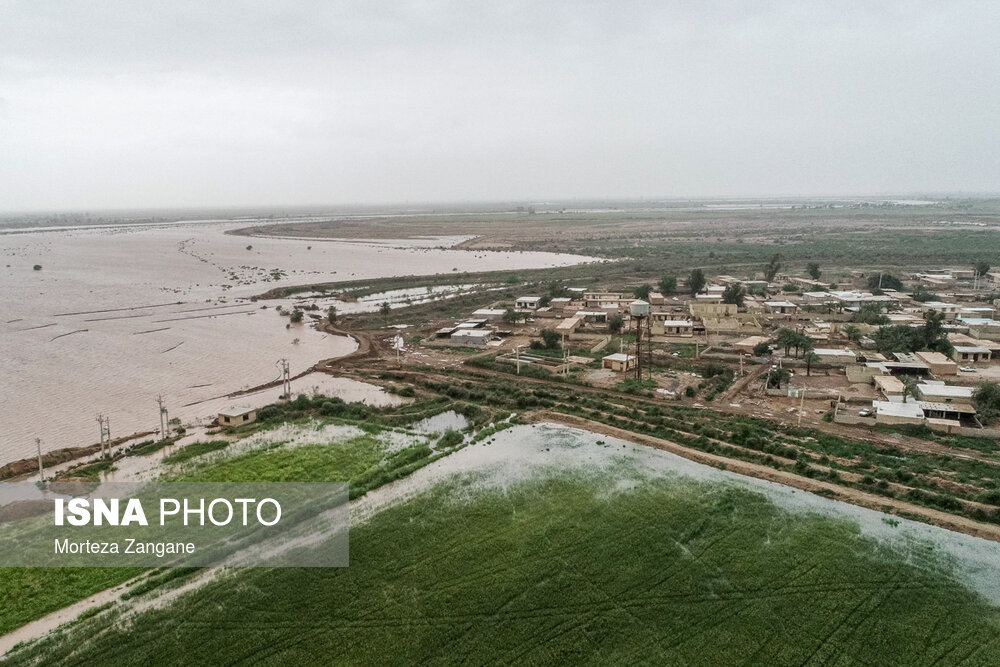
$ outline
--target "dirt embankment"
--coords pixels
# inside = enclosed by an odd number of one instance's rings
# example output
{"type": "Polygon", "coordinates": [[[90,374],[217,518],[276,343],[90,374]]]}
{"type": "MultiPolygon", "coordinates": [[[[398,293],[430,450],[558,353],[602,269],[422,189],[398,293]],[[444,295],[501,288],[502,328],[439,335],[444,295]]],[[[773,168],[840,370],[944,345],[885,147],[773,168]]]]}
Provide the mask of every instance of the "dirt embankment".
{"type": "MultiPolygon", "coordinates": [[[[91,455],[100,452],[101,444],[94,444],[83,447],[77,447],[63,448],[47,452],[42,455],[43,466],[54,466],[69,461],[91,455]]],[[[20,476],[38,472],[38,457],[34,456],[8,463],[0,468],[0,480],[15,478],[20,476]]],[[[134,439],[153,435],[155,431],[146,431],[115,439],[110,441],[110,447],[114,447],[134,439]]]]}
{"type": "Polygon", "coordinates": [[[744,475],[775,482],[878,511],[894,513],[906,517],[916,516],[928,523],[951,530],[994,541],[1000,542],[1000,526],[980,522],[929,508],[802,476],[761,465],[687,448],[674,442],[625,430],[582,418],[554,412],[538,411],[524,416],[531,421],[543,421],[557,423],[594,432],[666,451],[696,462],[744,475]]]}

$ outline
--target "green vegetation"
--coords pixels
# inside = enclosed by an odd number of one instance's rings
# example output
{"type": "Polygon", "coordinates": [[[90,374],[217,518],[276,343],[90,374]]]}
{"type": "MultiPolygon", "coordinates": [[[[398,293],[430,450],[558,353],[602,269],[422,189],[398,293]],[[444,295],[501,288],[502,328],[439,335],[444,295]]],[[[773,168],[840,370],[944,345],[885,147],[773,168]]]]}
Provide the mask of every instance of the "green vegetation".
{"type": "Polygon", "coordinates": [[[768,283],[773,282],[781,268],[782,264],[781,265],[782,258],[781,254],[774,254],[770,259],[763,271],[764,278],[768,283]]]}
{"type": "Polygon", "coordinates": [[[662,295],[668,296],[673,295],[676,291],[678,282],[676,277],[671,275],[663,275],[657,284],[662,295]]]}
{"type": "Polygon", "coordinates": [[[880,293],[885,289],[891,289],[899,291],[903,290],[904,286],[901,280],[891,274],[881,271],[869,275],[867,282],[868,289],[875,293],[880,293]]]}
{"type": "Polygon", "coordinates": [[[988,423],[994,423],[1000,416],[1000,387],[994,382],[984,381],[977,386],[973,393],[973,397],[975,402],[979,418],[988,423]]]}
{"type": "Polygon", "coordinates": [[[741,284],[736,283],[726,286],[722,295],[722,302],[728,304],[734,304],[741,307],[744,305],[745,298],[747,293],[745,287],[741,284]]]}
{"type": "Polygon", "coordinates": [[[22,625],[140,574],[144,570],[137,568],[0,568],[0,634],[8,632],[22,625]]]}
{"type": "Polygon", "coordinates": [[[695,268],[690,273],[687,282],[687,287],[690,294],[695,295],[699,293],[705,286],[707,281],[706,280],[704,272],[701,268],[695,268]]]}
{"type": "Polygon", "coordinates": [[[850,522],[783,512],[758,494],[718,485],[675,480],[642,482],[636,490],[616,492],[613,483],[564,475],[499,491],[440,488],[385,511],[352,530],[350,568],[244,570],[210,583],[164,608],[146,611],[125,627],[102,615],[12,657],[15,663],[41,658],[48,662],[159,664],[230,661],[309,664],[320,651],[327,662],[433,664],[463,663],[475,654],[499,663],[627,664],[651,662],[716,665],[750,660],[756,664],[857,663],[957,663],[973,652],[983,665],[1000,661],[995,642],[1000,613],[956,581],[945,563],[923,549],[903,558],[866,538],[850,522]],[[238,614],[253,609],[252,632],[238,614]]]}
{"type": "Polygon", "coordinates": [[[187,445],[163,458],[164,464],[175,464],[185,462],[191,459],[206,453],[217,451],[224,449],[230,445],[230,441],[222,440],[214,440],[216,441],[197,442],[187,445]]]}
{"type": "Polygon", "coordinates": [[[806,266],[807,275],[808,274],[812,280],[819,280],[822,274],[819,263],[815,262],[809,262],[806,266]]]}

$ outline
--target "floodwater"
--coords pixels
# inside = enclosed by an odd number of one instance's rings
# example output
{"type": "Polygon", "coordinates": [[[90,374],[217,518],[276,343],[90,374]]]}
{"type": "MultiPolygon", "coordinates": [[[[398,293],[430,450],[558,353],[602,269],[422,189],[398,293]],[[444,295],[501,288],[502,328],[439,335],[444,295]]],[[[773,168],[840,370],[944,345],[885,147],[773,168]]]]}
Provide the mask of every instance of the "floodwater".
{"type": "MultiPolygon", "coordinates": [[[[98,413],[109,416],[112,438],[159,428],[159,413],[155,399],[161,393],[170,416],[186,420],[202,416],[198,404],[279,378],[278,359],[288,359],[292,375],[306,370],[321,359],[345,355],[357,347],[352,339],[318,333],[308,322],[293,326],[274,309],[278,302],[252,303],[248,298],[273,287],[303,283],[467,271],[539,268],[579,263],[589,258],[548,253],[460,251],[431,247],[429,239],[403,240],[396,244],[284,239],[226,235],[225,231],[247,226],[247,222],[205,222],[62,229],[0,234],[0,460],[0,464],[35,454],[35,438],[41,438],[43,451],[91,444],[99,440],[98,413]]],[[[453,240],[439,239],[436,247],[453,240]]]]}

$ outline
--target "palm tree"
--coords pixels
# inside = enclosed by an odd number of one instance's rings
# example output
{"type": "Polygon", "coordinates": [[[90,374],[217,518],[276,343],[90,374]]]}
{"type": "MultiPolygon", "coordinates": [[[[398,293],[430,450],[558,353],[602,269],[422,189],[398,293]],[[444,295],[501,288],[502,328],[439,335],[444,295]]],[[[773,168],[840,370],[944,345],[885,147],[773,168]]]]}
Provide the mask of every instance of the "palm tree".
{"type": "Polygon", "coordinates": [[[916,398],[917,396],[917,385],[916,381],[908,377],[903,380],[903,388],[902,392],[903,402],[906,403],[908,396],[916,398]]]}
{"type": "Polygon", "coordinates": [[[810,350],[805,353],[804,358],[805,363],[806,361],[807,375],[808,378],[811,374],[811,368],[814,363],[818,363],[821,359],[819,355],[811,350],[810,350]]]}

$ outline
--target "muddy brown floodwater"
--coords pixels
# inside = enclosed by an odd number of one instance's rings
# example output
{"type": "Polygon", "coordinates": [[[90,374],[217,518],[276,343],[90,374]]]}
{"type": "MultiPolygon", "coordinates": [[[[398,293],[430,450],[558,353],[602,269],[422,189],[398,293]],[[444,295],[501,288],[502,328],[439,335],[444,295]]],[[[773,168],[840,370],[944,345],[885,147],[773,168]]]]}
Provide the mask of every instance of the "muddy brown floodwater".
{"type": "MultiPolygon", "coordinates": [[[[430,240],[366,243],[235,236],[223,232],[249,226],[245,221],[61,229],[0,234],[0,445],[0,464],[35,454],[35,438],[41,438],[43,451],[97,442],[99,413],[109,416],[113,437],[159,427],[156,397],[162,394],[170,415],[186,421],[204,417],[205,402],[279,378],[278,359],[288,359],[292,375],[303,372],[321,359],[349,354],[357,344],[351,339],[316,331],[309,324],[291,325],[273,307],[251,302],[248,298],[273,286],[446,272],[536,268],[574,264],[588,258],[544,253],[471,252],[433,247],[430,240]]],[[[436,242],[446,246],[464,237],[436,242]]]]}

